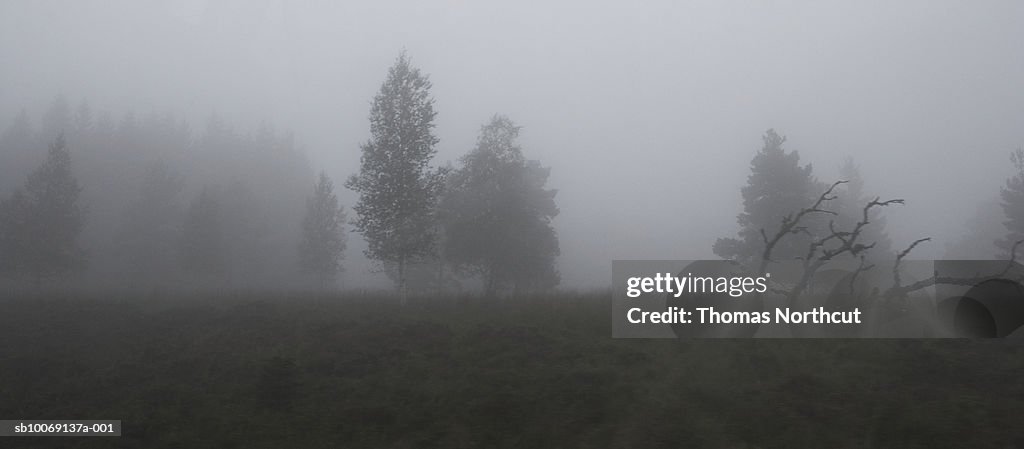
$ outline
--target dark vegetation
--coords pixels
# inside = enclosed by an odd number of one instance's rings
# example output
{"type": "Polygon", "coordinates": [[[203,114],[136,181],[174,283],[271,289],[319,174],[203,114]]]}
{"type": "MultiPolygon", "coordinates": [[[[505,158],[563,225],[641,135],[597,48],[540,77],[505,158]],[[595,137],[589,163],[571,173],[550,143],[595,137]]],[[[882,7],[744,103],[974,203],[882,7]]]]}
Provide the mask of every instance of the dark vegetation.
{"type": "Polygon", "coordinates": [[[414,298],[403,308],[396,297],[226,294],[166,302],[134,297],[28,297],[0,301],[0,417],[121,419],[125,430],[122,438],[19,438],[18,447],[278,448],[391,447],[544,447],[913,448],[1022,447],[1024,437],[1018,418],[1024,415],[1024,348],[1012,341],[792,340],[610,340],[607,293],[525,297],[505,300],[414,298]]]}

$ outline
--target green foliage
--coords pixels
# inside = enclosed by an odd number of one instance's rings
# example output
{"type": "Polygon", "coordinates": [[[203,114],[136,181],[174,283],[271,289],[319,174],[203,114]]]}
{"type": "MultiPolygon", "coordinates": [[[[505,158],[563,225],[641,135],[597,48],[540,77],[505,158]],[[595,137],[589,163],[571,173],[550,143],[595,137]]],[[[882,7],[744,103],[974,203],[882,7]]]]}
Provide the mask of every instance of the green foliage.
{"type": "Polygon", "coordinates": [[[326,173],[321,173],[312,195],[307,201],[307,209],[302,226],[302,239],[299,245],[299,254],[300,268],[303,272],[315,274],[320,278],[322,285],[333,281],[342,269],[341,262],[346,245],[344,230],[345,215],[333,190],[333,183],[326,173]]]}
{"type": "Polygon", "coordinates": [[[353,226],[367,240],[368,248],[365,252],[368,257],[377,261],[396,263],[399,268],[399,289],[405,291],[404,269],[408,263],[433,254],[435,249],[436,227],[434,216],[437,197],[443,184],[443,172],[428,169],[428,165],[436,152],[437,137],[433,133],[435,113],[429,78],[411,65],[404,51],[389,70],[387,78],[373,101],[370,116],[371,139],[363,145],[359,173],[349,178],[345,185],[361,195],[354,209],[358,216],[353,226]]]}
{"type": "Polygon", "coordinates": [[[78,202],[81,189],[72,171],[71,157],[62,134],[50,146],[46,161],[29,175],[23,187],[15,191],[10,198],[0,203],[0,250],[4,254],[2,264],[5,269],[31,276],[38,283],[44,278],[61,275],[84,267],[86,260],[85,251],[79,247],[78,239],[85,222],[85,212],[78,202]]]}
{"type": "Polygon", "coordinates": [[[450,175],[448,188],[439,207],[446,232],[445,256],[448,262],[482,275],[487,295],[509,289],[524,291],[549,289],[557,285],[560,278],[555,265],[559,250],[557,235],[550,222],[559,212],[554,200],[557,191],[544,188],[551,169],[542,167],[537,161],[526,161],[517,140],[520,129],[507,117],[496,115],[482,129],[475,149],[461,159],[463,166],[450,175]]]}

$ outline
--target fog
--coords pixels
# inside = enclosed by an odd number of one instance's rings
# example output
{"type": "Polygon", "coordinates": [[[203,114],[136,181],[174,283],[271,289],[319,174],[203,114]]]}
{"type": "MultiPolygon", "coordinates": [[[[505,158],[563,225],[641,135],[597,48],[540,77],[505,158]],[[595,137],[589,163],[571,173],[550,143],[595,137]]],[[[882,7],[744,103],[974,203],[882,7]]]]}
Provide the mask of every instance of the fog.
{"type": "MultiPolygon", "coordinates": [[[[735,236],[743,186],[765,130],[775,128],[822,182],[837,181],[839,165],[851,155],[860,167],[869,193],[906,200],[906,205],[886,209],[887,228],[896,248],[928,235],[936,240],[915,250],[915,258],[944,257],[946,248],[967,231],[981,204],[997,201],[1000,188],[1013,173],[1008,153],[1024,144],[1024,3],[1011,1],[773,2],[391,2],[196,1],[182,2],[92,1],[0,1],[0,124],[7,126],[23,108],[36,121],[59,94],[115,116],[170,112],[200,133],[213,114],[247,131],[266,123],[293,132],[313,172],[324,170],[337,182],[339,200],[350,213],[357,196],[340,185],[359,169],[360,145],[368,140],[370,103],[401,50],[432,80],[439,145],[433,166],[453,162],[473,148],[481,126],[495,113],[506,114],[522,127],[520,140],[525,156],[552,168],[547,186],[558,190],[559,215],[553,220],[562,250],[558,262],[563,288],[607,287],[613,259],[711,259],[715,238],[735,236]]],[[[366,244],[353,232],[346,253],[345,285],[373,287],[388,284],[361,253],[366,244]]]]}

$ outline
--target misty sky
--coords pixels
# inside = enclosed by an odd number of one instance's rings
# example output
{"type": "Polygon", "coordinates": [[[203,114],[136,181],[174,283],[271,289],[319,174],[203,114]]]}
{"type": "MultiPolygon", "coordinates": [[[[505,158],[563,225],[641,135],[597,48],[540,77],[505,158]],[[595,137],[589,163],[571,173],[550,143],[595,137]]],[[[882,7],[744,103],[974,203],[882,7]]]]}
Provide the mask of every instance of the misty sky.
{"type": "MultiPolygon", "coordinates": [[[[188,118],[197,130],[213,112],[249,128],[264,120],[295,131],[314,165],[340,181],[358,169],[359,144],[369,139],[368,106],[401,49],[434,81],[440,162],[453,161],[472,148],[480,126],[494,113],[505,113],[522,126],[524,153],[553,168],[548,186],[559,189],[556,225],[561,240],[563,287],[608,285],[611,259],[711,259],[714,238],[734,235],[741,205],[739,191],[766,128],[777,128],[823,181],[833,181],[841,160],[851,154],[861,166],[869,192],[907,199],[907,206],[886,211],[895,248],[924,235],[938,239],[914,254],[920,258],[940,256],[946,241],[962,232],[977,202],[992,200],[1011,171],[1008,152],[1024,143],[1024,2],[852,1],[563,2],[477,1],[389,2],[192,1],[176,3],[128,1],[4,1],[0,2],[0,123],[5,124],[24,106],[36,118],[58,92],[113,113],[170,111],[188,118]]],[[[353,240],[347,258],[360,264],[363,245],[353,240]]],[[[342,190],[341,201],[350,209],[356,197],[342,190]]]]}

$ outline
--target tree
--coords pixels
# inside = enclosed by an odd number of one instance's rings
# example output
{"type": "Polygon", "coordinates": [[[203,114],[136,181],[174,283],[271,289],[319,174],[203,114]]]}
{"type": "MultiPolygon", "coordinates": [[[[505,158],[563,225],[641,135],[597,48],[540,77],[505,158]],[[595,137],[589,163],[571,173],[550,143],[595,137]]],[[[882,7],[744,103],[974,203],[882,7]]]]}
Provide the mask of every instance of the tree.
{"type": "Polygon", "coordinates": [[[0,204],[0,245],[6,257],[6,269],[30,275],[39,287],[44,278],[62,275],[83,267],[85,263],[85,251],[79,247],[78,238],[84,225],[85,211],[78,202],[81,188],[72,172],[70,153],[67,148],[63,135],[58,135],[54,143],[50,145],[46,160],[29,175],[23,187],[15,191],[11,197],[0,204]]]}
{"type": "Polygon", "coordinates": [[[219,202],[209,188],[204,187],[188,207],[182,231],[180,261],[183,269],[188,272],[199,275],[218,277],[224,273],[227,263],[225,239],[219,202]]]}
{"type": "MultiPolygon", "coordinates": [[[[860,259],[860,265],[851,273],[850,282],[852,290],[854,280],[860,275],[876,267],[874,263],[867,263],[865,254],[875,249],[878,243],[865,240],[864,230],[871,224],[872,209],[905,204],[904,200],[899,198],[886,200],[876,197],[863,205],[860,219],[848,229],[838,228],[834,220],[830,221],[827,232],[809,243],[800,259],[802,270],[797,281],[786,289],[775,287],[772,292],[785,294],[788,303],[793,304],[809,287],[815,275],[824,267],[841,256],[848,255],[860,259]]],[[[901,265],[909,254],[919,245],[931,241],[931,237],[923,237],[912,242],[904,249],[895,253],[894,260],[889,268],[892,274],[892,285],[884,290],[874,288],[868,296],[866,304],[879,300],[890,301],[896,299],[905,299],[909,294],[934,285],[976,286],[984,282],[995,280],[1005,280],[1016,264],[1017,253],[1024,239],[1013,242],[1008,251],[1007,262],[1002,270],[993,274],[979,274],[969,277],[942,275],[936,271],[934,276],[904,284],[901,274],[901,265]]],[[[799,233],[793,231],[802,228],[804,221],[813,216],[837,216],[836,212],[825,207],[837,199],[837,189],[848,181],[837,181],[830,186],[810,205],[785,215],[776,233],[770,237],[765,235],[765,248],[762,254],[759,272],[764,273],[768,263],[773,260],[773,251],[786,237],[799,233]]],[[[1021,160],[1021,154],[1013,156],[1014,162],[1021,160]]]]}
{"type": "MultiPolygon", "coordinates": [[[[836,213],[834,220],[836,227],[840,229],[849,229],[862,219],[862,207],[873,199],[864,192],[864,182],[858,166],[852,158],[847,158],[840,167],[839,172],[840,178],[846,182],[837,188],[836,197],[833,208],[836,213]]],[[[863,228],[863,240],[875,244],[871,254],[872,258],[877,260],[882,259],[888,260],[892,258],[891,240],[885,230],[886,221],[879,208],[872,208],[868,218],[870,224],[863,228]]]]}
{"type": "Polygon", "coordinates": [[[0,142],[2,142],[5,151],[9,151],[14,150],[23,151],[27,150],[32,140],[33,131],[31,121],[26,110],[22,108],[12,123],[8,126],[0,137],[0,142]]]}
{"type": "Polygon", "coordinates": [[[398,288],[404,298],[406,294],[406,266],[418,259],[432,254],[435,248],[436,227],[434,213],[438,195],[443,184],[443,171],[429,169],[428,165],[435,153],[438,139],[433,133],[435,113],[433,99],[430,94],[431,81],[416,68],[412,67],[404,51],[389,70],[387,78],[373,101],[370,116],[371,139],[362,146],[360,173],[347,179],[346,186],[361,195],[354,208],[358,216],[354,224],[356,230],[364,236],[369,246],[365,253],[369,258],[385,263],[395,263],[398,267],[398,288]]]}
{"type": "Polygon", "coordinates": [[[942,258],[949,260],[992,260],[1000,258],[1004,250],[995,244],[1000,241],[1000,237],[1006,235],[1006,228],[1003,223],[1003,213],[1000,202],[994,198],[987,201],[981,201],[976,204],[974,212],[964,223],[963,227],[964,231],[960,237],[947,244],[942,258]]]}
{"type": "Polygon", "coordinates": [[[34,138],[34,132],[31,121],[26,110],[22,109],[11,124],[0,135],[0,192],[7,192],[15,190],[24,173],[28,172],[40,162],[37,155],[42,152],[37,151],[38,146],[34,138]]]}
{"type": "Polygon", "coordinates": [[[1004,224],[1006,229],[1007,235],[995,242],[998,248],[1006,254],[1009,253],[1015,242],[1024,239],[1024,149],[1018,148],[1010,156],[1011,161],[1017,171],[1017,173],[1006,181],[1006,185],[1000,190],[1001,204],[1005,218],[1004,224]]]}
{"type": "MultiPolygon", "coordinates": [[[[824,186],[813,177],[811,164],[800,166],[798,151],[787,152],[781,147],[786,139],[770,128],[763,137],[764,145],[751,162],[751,173],[748,178],[748,184],[741,189],[744,210],[736,217],[740,228],[737,238],[719,238],[713,246],[713,251],[721,257],[747,264],[758,261],[766,244],[767,237],[774,234],[785,215],[812,203],[824,186]]],[[[782,259],[792,259],[801,256],[815,236],[822,234],[824,223],[814,217],[808,217],[793,236],[778,243],[774,251],[775,257],[782,259]]]]}
{"type": "Polygon", "coordinates": [[[66,97],[62,94],[57,96],[44,113],[42,117],[40,130],[41,138],[47,141],[68,132],[69,133],[73,131],[73,116],[70,105],[66,97]]]}
{"type": "Polygon", "coordinates": [[[74,116],[74,130],[76,135],[82,135],[91,130],[93,125],[93,115],[92,110],[88,103],[84,99],[76,109],[74,116]]]}
{"type": "Polygon", "coordinates": [[[182,206],[179,200],[184,184],[182,177],[163,163],[155,163],[148,168],[144,176],[137,197],[126,207],[116,238],[118,246],[118,254],[127,271],[133,273],[136,278],[157,279],[165,275],[175,266],[175,247],[178,231],[176,224],[181,218],[182,206]]]}
{"type": "MultiPolygon", "coordinates": [[[[236,285],[254,286],[260,284],[268,277],[274,274],[267,266],[270,258],[275,256],[269,234],[267,205],[261,201],[264,197],[253,188],[254,182],[243,178],[237,178],[216,188],[220,226],[223,231],[224,272],[225,280],[236,285]]],[[[284,258],[285,251],[291,253],[295,245],[290,245],[286,248],[282,247],[277,250],[277,257],[284,258]]],[[[286,267],[290,269],[295,266],[293,261],[286,267]]]]}
{"type": "Polygon", "coordinates": [[[550,171],[535,161],[526,161],[517,140],[520,129],[507,117],[496,115],[482,129],[475,149],[462,158],[463,166],[452,174],[441,205],[441,212],[446,228],[446,256],[452,264],[475,271],[483,277],[485,293],[492,294],[510,288],[518,291],[547,289],[557,285],[559,277],[555,264],[559,251],[557,235],[550,222],[559,212],[554,200],[557,191],[544,188],[550,171]]]}
{"type": "Polygon", "coordinates": [[[318,275],[322,288],[329,282],[333,282],[342,269],[341,262],[346,245],[343,225],[346,219],[344,212],[334,192],[334,186],[327,174],[322,172],[312,194],[307,201],[307,209],[302,225],[302,239],[299,245],[299,254],[300,268],[302,272],[318,275]]]}

